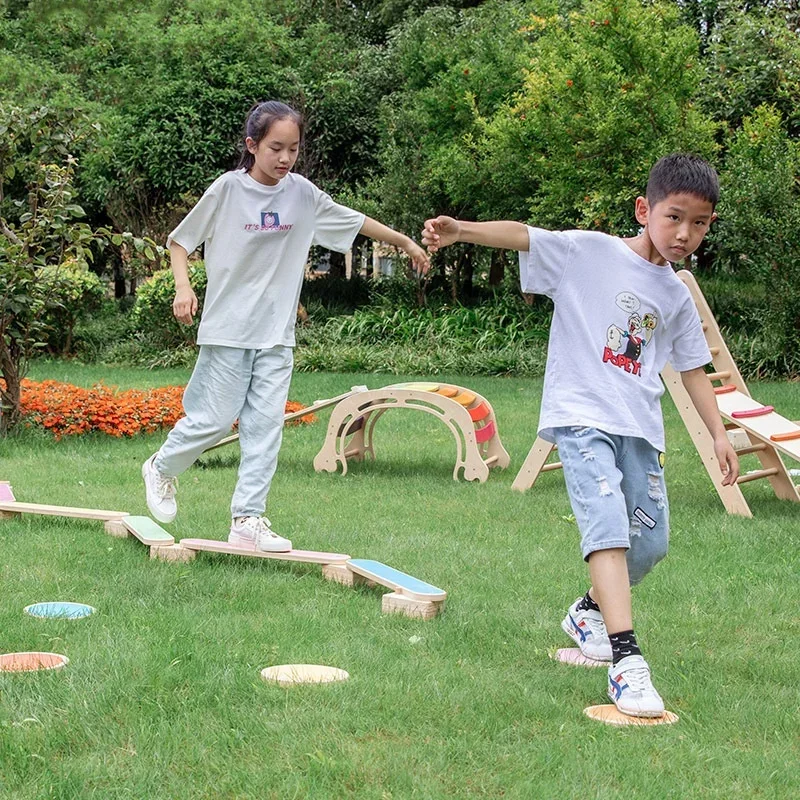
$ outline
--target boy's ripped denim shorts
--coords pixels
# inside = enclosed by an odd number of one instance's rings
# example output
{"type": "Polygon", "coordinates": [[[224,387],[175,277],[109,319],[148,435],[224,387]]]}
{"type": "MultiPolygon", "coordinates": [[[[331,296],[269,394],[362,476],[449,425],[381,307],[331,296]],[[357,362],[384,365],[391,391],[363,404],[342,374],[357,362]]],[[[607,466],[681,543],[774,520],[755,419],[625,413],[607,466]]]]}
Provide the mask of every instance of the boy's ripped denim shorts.
{"type": "Polygon", "coordinates": [[[585,560],[595,551],[616,548],[626,548],[630,584],[636,584],[667,554],[669,533],[669,514],[663,468],[663,454],[642,438],[620,436],[606,433],[595,428],[574,426],[554,429],[554,433],[571,503],[581,535],[581,550],[585,560]]]}

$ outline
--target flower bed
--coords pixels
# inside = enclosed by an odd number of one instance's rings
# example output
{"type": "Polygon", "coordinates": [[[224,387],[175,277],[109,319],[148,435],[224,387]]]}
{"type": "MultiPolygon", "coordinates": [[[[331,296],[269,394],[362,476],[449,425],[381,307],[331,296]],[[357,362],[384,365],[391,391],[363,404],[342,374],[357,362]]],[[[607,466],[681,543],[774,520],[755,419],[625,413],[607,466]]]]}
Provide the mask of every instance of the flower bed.
{"type": "MultiPolygon", "coordinates": [[[[50,380],[41,382],[24,380],[22,384],[21,408],[25,424],[43,428],[53,433],[56,439],[69,435],[78,435],[93,431],[119,437],[153,432],[158,429],[172,427],[184,414],[182,404],[184,387],[175,386],[145,390],[131,390],[119,391],[115,388],[99,384],[87,389],[50,380]]],[[[290,424],[310,423],[317,420],[313,413],[294,420],[290,424]]],[[[289,400],[286,405],[286,414],[300,410],[305,406],[289,400]]]]}

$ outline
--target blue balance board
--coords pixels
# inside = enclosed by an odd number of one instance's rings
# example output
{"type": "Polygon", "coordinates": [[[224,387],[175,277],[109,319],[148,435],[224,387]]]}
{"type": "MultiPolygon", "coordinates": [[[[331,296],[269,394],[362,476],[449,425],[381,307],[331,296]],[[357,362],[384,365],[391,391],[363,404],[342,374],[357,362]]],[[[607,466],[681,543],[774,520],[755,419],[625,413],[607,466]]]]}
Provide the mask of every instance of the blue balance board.
{"type": "Polygon", "coordinates": [[[431,599],[444,599],[446,592],[441,589],[377,561],[362,559],[352,559],[347,563],[354,571],[391,588],[398,587],[402,590],[412,593],[427,596],[431,599]]]}

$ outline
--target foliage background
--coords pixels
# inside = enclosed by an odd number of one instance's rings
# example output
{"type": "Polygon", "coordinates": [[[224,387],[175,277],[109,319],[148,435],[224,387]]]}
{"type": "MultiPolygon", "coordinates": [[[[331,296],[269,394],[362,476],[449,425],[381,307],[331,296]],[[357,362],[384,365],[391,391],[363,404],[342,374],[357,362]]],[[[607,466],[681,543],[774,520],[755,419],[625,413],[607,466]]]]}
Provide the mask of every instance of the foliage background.
{"type": "MultiPolygon", "coordinates": [[[[798,147],[800,120],[800,14],[791,0],[450,0],[446,2],[366,0],[343,5],[335,0],[282,0],[272,3],[237,0],[8,0],[0,6],[0,114],[29,120],[26,143],[68,133],[78,223],[160,241],[220,172],[235,166],[242,122],[251,103],[274,96],[297,106],[307,118],[307,134],[297,169],[334,196],[416,237],[424,219],[440,212],[475,219],[513,218],[552,228],[587,227],[625,236],[637,231],[631,210],[653,160],[681,148],[702,153],[717,166],[724,184],[718,223],[693,263],[746,375],[800,375],[800,191],[798,147]]],[[[309,366],[343,368],[386,329],[399,306],[428,305],[433,315],[458,306],[486,309],[480,333],[464,324],[462,337],[490,341],[503,310],[519,300],[514,256],[464,245],[438,255],[429,282],[403,290],[345,285],[342,259],[332,258],[330,278],[307,284],[303,297],[310,309],[309,366]],[[369,302],[373,328],[362,319],[328,325],[327,318],[369,302]],[[341,329],[361,332],[339,341],[341,329]]],[[[82,357],[155,364],[186,363],[192,356],[159,336],[142,335],[138,319],[124,320],[137,288],[160,264],[134,247],[96,250],[90,269],[115,284],[115,306],[78,314],[69,348],[82,357]]],[[[3,176],[0,218],[17,227],[42,155],[32,143],[3,176]]],[[[548,304],[528,298],[531,326],[547,325],[548,304]]],[[[510,358],[507,371],[523,374],[533,366],[523,358],[510,358]]],[[[409,332],[404,346],[418,354],[425,343],[409,332]]],[[[0,270],[9,246],[0,233],[0,270]]],[[[387,369],[403,368],[391,354],[383,360],[387,369]]],[[[360,367],[381,365],[373,352],[360,367]]],[[[436,370],[439,358],[417,363],[436,370]]]]}

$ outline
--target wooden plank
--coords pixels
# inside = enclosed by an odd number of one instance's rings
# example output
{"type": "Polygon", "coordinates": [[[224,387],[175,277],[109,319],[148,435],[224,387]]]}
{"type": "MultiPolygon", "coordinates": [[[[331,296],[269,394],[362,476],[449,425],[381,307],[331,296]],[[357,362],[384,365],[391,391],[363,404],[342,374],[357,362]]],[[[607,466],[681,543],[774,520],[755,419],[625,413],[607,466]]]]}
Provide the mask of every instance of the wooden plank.
{"type": "Polygon", "coordinates": [[[308,563],[326,564],[347,563],[351,556],[344,554],[314,551],[298,550],[294,549],[286,552],[269,552],[238,546],[222,541],[190,538],[180,540],[180,546],[186,549],[261,558],[308,563]]]}
{"type": "Polygon", "coordinates": [[[143,516],[126,516],[121,520],[122,526],[145,545],[152,546],[161,546],[174,544],[174,537],[149,517],[143,516]]]}
{"type": "Polygon", "coordinates": [[[115,520],[128,516],[128,512],[81,508],[6,501],[0,501],[0,511],[58,516],[96,520],[115,520]]]}
{"type": "Polygon", "coordinates": [[[362,559],[354,559],[347,562],[348,569],[365,578],[415,600],[442,602],[447,596],[445,591],[377,561],[362,559]]]}

